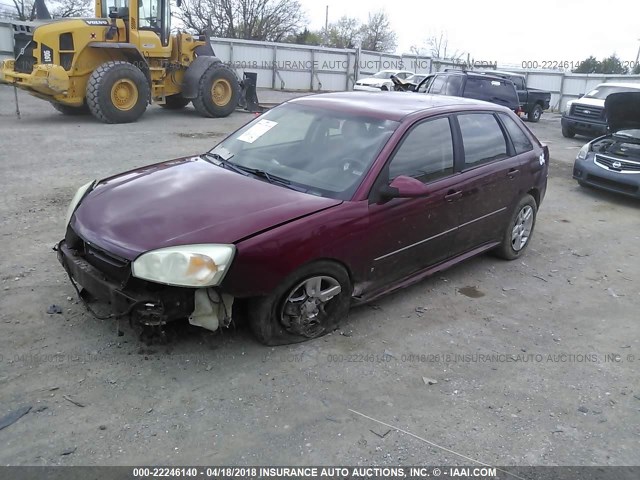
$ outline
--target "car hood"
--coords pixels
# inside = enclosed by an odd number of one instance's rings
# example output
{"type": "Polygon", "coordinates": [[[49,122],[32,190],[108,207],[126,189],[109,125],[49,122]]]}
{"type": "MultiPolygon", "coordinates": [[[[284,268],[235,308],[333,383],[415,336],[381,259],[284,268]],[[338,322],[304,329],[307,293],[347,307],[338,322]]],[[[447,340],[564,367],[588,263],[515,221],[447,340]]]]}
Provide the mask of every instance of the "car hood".
{"type": "Polygon", "coordinates": [[[607,119],[607,123],[609,128],[612,133],[622,130],[629,129],[640,129],[640,92],[621,92],[608,95],[605,101],[605,115],[607,119]]]}
{"type": "Polygon", "coordinates": [[[572,102],[572,105],[579,105],[588,106],[603,107],[604,105],[604,100],[601,99],[591,98],[582,97],[572,102]]]}
{"type": "Polygon", "coordinates": [[[103,180],[83,199],[72,218],[71,226],[80,237],[115,255],[131,260],[147,251],[169,246],[205,243],[234,243],[268,229],[327,208],[340,204],[340,200],[319,197],[278,186],[222,168],[197,157],[174,160],[142,168],[103,180]]]}

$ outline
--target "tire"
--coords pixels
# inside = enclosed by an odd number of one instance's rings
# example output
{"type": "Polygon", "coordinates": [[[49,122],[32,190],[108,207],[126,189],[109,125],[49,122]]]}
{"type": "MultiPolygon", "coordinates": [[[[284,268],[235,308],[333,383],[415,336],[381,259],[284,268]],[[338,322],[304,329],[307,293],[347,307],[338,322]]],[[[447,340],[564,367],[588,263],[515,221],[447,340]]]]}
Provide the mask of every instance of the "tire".
{"type": "Polygon", "coordinates": [[[326,261],[319,261],[301,268],[292,274],[268,296],[251,299],[248,305],[250,326],[255,336],[261,343],[271,346],[297,343],[322,336],[336,329],[340,321],[347,316],[351,301],[352,285],[347,271],[337,263],[326,261]],[[335,293],[324,302],[313,295],[309,296],[309,288],[313,293],[318,291],[313,288],[321,277],[319,291],[331,294],[330,289],[340,286],[339,293],[335,293]],[[299,315],[286,314],[287,309],[301,314],[299,315]]]}
{"type": "Polygon", "coordinates": [[[231,114],[237,106],[240,95],[240,87],[236,75],[227,67],[221,63],[214,63],[204,73],[200,79],[196,98],[191,100],[196,110],[202,115],[206,117],[225,117],[231,114]]]}
{"type": "Polygon", "coordinates": [[[537,212],[537,206],[533,197],[527,194],[523,196],[518,203],[511,216],[503,236],[502,243],[495,250],[496,255],[507,260],[513,260],[519,258],[526,249],[529,244],[534,230],[537,212]]]}
{"type": "Polygon", "coordinates": [[[539,122],[540,118],[542,114],[542,109],[540,105],[536,104],[532,110],[528,113],[527,118],[529,122],[535,123],[539,122]]]}
{"type": "Polygon", "coordinates": [[[66,105],[54,102],[50,102],[54,109],[64,115],[74,116],[81,115],[85,115],[90,113],[88,107],[86,103],[79,107],[66,105]]]}
{"type": "Polygon", "coordinates": [[[160,104],[159,106],[165,109],[170,110],[178,110],[183,108],[187,106],[192,100],[185,98],[180,94],[177,94],[166,97],[166,104],[160,104]]]}
{"type": "Polygon", "coordinates": [[[145,111],[148,104],[150,90],[146,76],[141,70],[128,62],[120,61],[105,62],[94,70],[90,76],[87,86],[86,98],[90,111],[100,121],[111,124],[135,122],[145,111]]]}
{"type": "Polygon", "coordinates": [[[575,131],[569,127],[564,127],[563,125],[562,129],[562,133],[563,137],[568,138],[573,138],[575,135],[575,131]]]}

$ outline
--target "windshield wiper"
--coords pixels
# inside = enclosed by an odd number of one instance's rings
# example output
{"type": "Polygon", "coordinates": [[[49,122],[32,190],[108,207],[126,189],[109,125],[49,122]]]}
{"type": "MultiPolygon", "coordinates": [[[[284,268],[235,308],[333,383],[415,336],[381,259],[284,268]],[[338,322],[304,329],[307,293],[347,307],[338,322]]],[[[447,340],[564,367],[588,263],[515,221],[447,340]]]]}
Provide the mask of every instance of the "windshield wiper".
{"type": "Polygon", "coordinates": [[[206,152],[200,156],[208,157],[217,161],[219,165],[234,171],[242,175],[247,176],[248,172],[234,163],[229,161],[229,160],[233,155],[227,158],[225,158],[218,153],[210,152],[206,152]]]}
{"type": "Polygon", "coordinates": [[[283,178],[272,175],[263,170],[259,169],[254,169],[249,167],[239,166],[238,164],[238,168],[240,168],[247,172],[259,177],[266,179],[270,183],[282,183],[288,185],[291,183],[283,178]]]}
{"type": "Polygon", "coordinates": [[[217,153],[211,152],[206,152],[201,156],[212,158],[221,165],[245,176],[250,175],[265,179],[272,184],[278,184],[297,191],[303,192],[307,192],[307,189],[292,185],[290,181],[284,178],[269,173],[263,170],[244,166],[230,161],[229,160],[233,155],[226,158],[217,153]]]}

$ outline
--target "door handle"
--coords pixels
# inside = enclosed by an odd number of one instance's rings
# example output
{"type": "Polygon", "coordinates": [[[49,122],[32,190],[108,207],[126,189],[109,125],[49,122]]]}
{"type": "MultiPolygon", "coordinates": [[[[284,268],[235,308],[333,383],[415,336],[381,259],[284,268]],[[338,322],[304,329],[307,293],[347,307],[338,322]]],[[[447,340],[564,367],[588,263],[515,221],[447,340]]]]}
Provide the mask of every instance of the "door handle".
{"type": "Polygon", "coordinates": [[[451,202],[458,199],[462,197],[462,191],[458,191],[450,190],[444,197],[446,201],[451,202]]]}
{"type": "Polygon", "coordinates": [[[515,178],[519,173],[520,171],[517,169],[510,169],[507,174],[507,176],[511,179],[515,178]]]}

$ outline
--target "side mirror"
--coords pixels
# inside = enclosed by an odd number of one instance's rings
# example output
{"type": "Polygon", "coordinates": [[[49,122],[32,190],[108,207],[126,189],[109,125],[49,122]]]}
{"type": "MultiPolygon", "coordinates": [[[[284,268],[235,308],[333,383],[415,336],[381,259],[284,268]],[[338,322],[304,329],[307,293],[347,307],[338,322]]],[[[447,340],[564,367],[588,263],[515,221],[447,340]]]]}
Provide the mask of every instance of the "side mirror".
{"type": "Polygon", "coordinates": [[[415,198],[424,197],[429,195],[429,191],[425,184],[414,178],[402,175],[397,177],[387,186],[382,187],[381,191],[381,195],[385,198],[389,199],[394,198],[415,198]]]}

